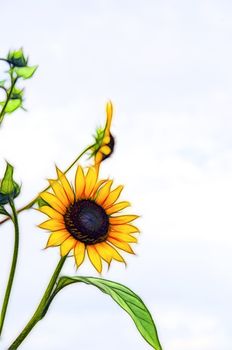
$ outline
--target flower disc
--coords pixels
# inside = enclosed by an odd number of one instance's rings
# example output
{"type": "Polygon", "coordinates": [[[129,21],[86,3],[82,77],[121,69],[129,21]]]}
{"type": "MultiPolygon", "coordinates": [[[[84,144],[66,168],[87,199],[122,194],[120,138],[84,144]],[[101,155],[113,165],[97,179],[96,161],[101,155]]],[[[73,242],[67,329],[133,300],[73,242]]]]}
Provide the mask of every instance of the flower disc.
{"type": "Polygon", "coordinates": [[[104,209],[99,205],[95,202],[87,199],[83,199],[76,202],[68,208],[64,218],[66,228],[70,233],[73,237],[86,244],[93,244],[100,243],[106,240],[108,233],[109,223],[109,219],[104,209]]]}

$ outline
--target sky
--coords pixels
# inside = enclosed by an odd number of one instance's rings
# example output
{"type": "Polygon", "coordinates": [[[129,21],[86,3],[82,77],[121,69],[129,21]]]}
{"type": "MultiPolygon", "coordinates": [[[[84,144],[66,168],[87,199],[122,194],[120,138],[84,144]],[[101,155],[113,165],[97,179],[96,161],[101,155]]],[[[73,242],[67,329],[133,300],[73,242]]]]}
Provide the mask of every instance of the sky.
{"type": "MultiPolygon", "coordinates": [[[[230,350],[232,340],[230,311],[232,287],[231,257],[232,239],[231,211],[232,207],[232,99],[231,39],[232,33],[232,3],[226,0],[218,1],[149,0],[41,1],[32,3],[26,0],[8,2],[1,0],[1,27],[0,56],[5,56],[9,50],[23,47],[31,65],[38,64],[39,68],[32,79],[24,82],[26,113],[22,110],[6,117],[0,131],[0,178],[4,173],[5,159],[15,166],[15,178],[22,184],[21,196],[15,201],[18,208],[33,198],[47,183],[45,179],[55,177],[55,164],[64,170],[90,142],[97,126],[105,124],[105,102],[110,98],[115,106],[112,132],[116,140],[115,154],[103,163],[100,174],[114,179],[115,185],[124,184],[123,199],[131,201],[133,213],[141,215],[137,224],[140,228],[139,242],[134,248],[137,256],[124,256],[128,263],[127,269],[115,262],[108,272],[106,266],[101,276],[125,284],[141,297],[153,315],[164,350],[230,350]]],[[[21,346],[21,350],[58,350],[71,349],[86,350],[123,349],[145,350],[150,348],[137,331],[129,316],[108,297],[91,286],[71,286],[58,295],[45,319],[39,323],[21,346]]],[[[17,271],[4,331],[1,349],[6,349],[31,316],[59,259],[59,249],[54,248],[43,250],[49,234],[36,227],[45,217],[41,214],[32,210],[20,214],[21,238],[17,271]]],[[[10,263],[13,239],[12,225],[8,223],[0,227],[0,263],[1,297],[10,263]]],[[[71,258],[64,269],[64,274],[99,276],[87,262],[77,271],[71,258]]]]}

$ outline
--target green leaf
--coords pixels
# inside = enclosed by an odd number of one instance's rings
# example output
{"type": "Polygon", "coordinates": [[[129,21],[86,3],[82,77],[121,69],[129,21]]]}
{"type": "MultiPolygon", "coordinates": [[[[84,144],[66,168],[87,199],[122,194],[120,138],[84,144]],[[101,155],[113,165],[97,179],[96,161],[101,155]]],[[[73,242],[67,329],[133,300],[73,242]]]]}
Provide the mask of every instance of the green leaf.
{"type": "Polygon", "coordinates": [[[27,66],[25,67],[19,67],[18,69],[18,67],[14,69],[14,71],[17,75],[17,76],[22,78],[24,79],[28,79],[32,77],[38,67],[39,66],[30,66],[32,67],[27,66]]]}
{"type": "Polygon", "coordinates": [[[160,344],[156,328],[154,322],[150,313],[143,302],[140,297],[128,288],[121,284],[111,281],[99,278],[87,277],[72,277],[64,276],[59,279],[57,285],[48,302],[44,310],[42,317],[45,315],[53,299],[57,293],[65,287],[71,284],[81,282],[92,285],[96,287],[104,293],[108,294],[120,306],[130,315],[134,322],[138,330],[145,340],[156,350],[162,350],[161,344],[160,344]]]}
{"type": "MultiPolygon", "coordinates": [[[[11,98],[8,102],[4,112],[7,113],[11,113],[13,112],[21,106],[22,102],[22,100],[20,99],[12,99],[11,101],[11,98]]],[[[3,106],[5,105],[5,101],[2,101],[1,103],[0,101],[0,105],[3,106]]]]}
{"type": "Polygon", "coordinates": [[[1,80],[0,83],[0,87],[4,87],[6,80],[1,80]]]}

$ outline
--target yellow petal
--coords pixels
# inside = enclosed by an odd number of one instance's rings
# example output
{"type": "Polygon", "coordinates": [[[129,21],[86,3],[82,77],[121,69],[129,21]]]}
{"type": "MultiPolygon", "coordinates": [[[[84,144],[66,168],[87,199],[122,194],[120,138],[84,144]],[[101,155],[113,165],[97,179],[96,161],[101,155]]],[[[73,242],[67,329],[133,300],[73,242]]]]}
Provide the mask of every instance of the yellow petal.
{"type": "Polygon", "coordinates": [[[76,239],[75,239],[71,236],[68,238],[61,244],[60,249],[61,256],[63,256],[67,255],[70,251],[71,250],[74,248],[77,242],[76,239]]]}
{"type": "Polygon", "coordinates": [[[40,197],[45,201],[53,208],[59,212],[60,214],[64,214],[66,212],[66,208],[62,202],[55,196],[52,194],[48,192],[44,192],[40,194],[40,197]]]}
{"type": "Polygon", "coordinates": [[[107,249],[106,251],[104,244],[106,242],[101,242],[103,243],[95,244],[94,246],[97,252],[101,257],[104,260],[109,264],[111,263],[112,259],[113,259],[112,254],[111,255],[107,249]]]}
{"type": "Polygon", "coordinates": [[[65,229],[65,225],[64,222],[61,222],[55,219],[50,219],[46,221],[39,225],[40,228],[52,231],[55,231],[65,229]]]}
{"type": "Polygon", "coordinates": [[[106,111],[107,119],[105,129],[105,135],[108,136],[109,136],[110,132],[111,123],[113,114],[113,106],[111,101],[108,101],[106,107],[106,111]]]}
{"type": "Polygon", "coordinates": [[[138,228],[136,226],[129,224],[123,224],[121,225],[112,225],[110,228],[111,231],[114,231],[124,233],[133,233],[140,232],[138,228]]]}
{"type": "Polygon", "coordinates": [[[59,180],[51,180],[50,178],[49,183],[55,195],[63,204],[63,205],[67,208],[70,203],[65,191],[63,187],[58,181],[59,180]]]}
{"type": "Polygon", "coordinates": [[[119,203],[118,203],[112,206],[107,209],[106,208],[106,212],[108,215],[118,212],[123,209],[131,205],[130,204],[130,203],[126,201],[124,201],[119,203]]]}
{"type": "Polygon", "coordinates": [[[103,139],[103,144],[105,145],[110,143],[110,136],[105,136],[103,139]]]}
{"type": "Polygon", "coordinates": [[[85,193],[85,197],[87,197],[88,198],[92,192],[95,186],[97,179],[97,175],[96,170],[92,167],[91,166],[88,170],[86,177],[85,193]]]}
{"type": "MultiPolygon", "coordinates": [[[[94,167],[98,176],[99,173],[100,163],[101,165],[100,161],[96,160],[99,159],[98,154],[97,154],[95,158],[95,162],[94,167]]],[[[101,158],[102,160],[102,155],[101,158]]]]}
{"type": "Polygon", "coordinates": [[[110,180],[106,182],[107,183],[103,185],[100,189],[97,195],[96,202],[101,205],[105,200],[108,196],[109,195],[111,186],[113,182],[114,181],[110,180]]]}
{"type": "Polygon", "coordinates": [[[105,202],[104,203],[104,208],[108,208],[110,206],[114,203],[115,203],[118,198],[120,195],[123,188],[123,186],[121,185],[119,186],[111,192],[110,193],[107,198],[105,202]]]}
{"type": "Polygon", "coordinates": [[[116,240],[115,238],[109,237],[106,239],[111,243],[118,248],[123,250],[129,253],[134,254],[133,250],[132,249],[128,243],[116,240]]]}
{"type": "Polygon", "coordinates": [[[136,215],[121,215],[123,216],[111,217],[109,218],[110,224],[115,225],[121,224],[125,224],[130,222],[134,220],[139,217],[136,215]]]}
{"type": "Polygon", "coordinates": [[[85,253],[85,244],[79,241],[77,241],[74,251],[75,259],[75,261],[78,268],[82,263],[84,261],[85,253]]]}
{"type": "Polygon", "coordinates": [[[56,167],[57,174],[60,181],[65,191],[70,203],[73,203],[74,201],[74,195],[73,190],[64,173],[63,173],[57,168],[56,167]]]}
{"type": "Polygon", "coordinates": [[[92,196],[94,198],[96,194],[96,193],[98,190],[107,180],[101,180],[97,182],[92,192],[91,198],[92,196]]]}
{"type": "Polygon", "coordinates": [[[91,262],[95,268],[100,274],[102,270],[102,264],[101,259],[99,255],[93,245],[87,245],[87,250],[88,256],[91,262]]]}
{"type": "Polygon", "coordinates": [[[85,179],[83,170],[81,166],[78,166],[76,173],[75,180],[75,185],[76,199],[79,199],[81,196],[84,190],[85,186],[85,179]]]}
{"type": "Polygon", "coordinates": [[[40,207],[38,210],[43,213],[50,217],[50,218],[60,220],[58,221],[63,221],[63,215],[62,215],[57,211],[49,206],[42,206],[44,207],[40,207]]]}
{"type": "Polygon", "coordinates": [[[103,259],[104,259],[109,265],[112,260],[113,259],[114,259],[120,262],[125,262],[123,258],[116,250],[116,249],[111,246],[107,243],[105,242],[101,242],[103,243],[95,244],[94,246],[97,251],[102,258],[103,259]]]}
{"type": "Polygon", "coordinates": [[[137,238],[134,237],[129,234],[116,232],[112,231],[111,231],[109,235],[109,237],[111,237],[117,239],[117,240],[126,242],[131,243],[137,243],[137,238]]]}
{"type": "Polygon", "coordinates": [[[101,162],[103,157],[101,152],[99,150],[96,154],[95,159],[95,165],[98,165],[99,167],[100,162],[101,162]]]}
{"type": "Polygon", "coordinates": [[[47,243],[46,248],[49,247],[53,246],[57,246],[63,243],[70,235],[68,231],[66,230],[62,230],[54,232],[53,232],[50,236],[47,243]]]}
{"type": "Polygon", "coordinates": [[[100,152],[101,152],[105,155],[109,155],[111,152],[111,150],[109,146],[105,145],[100,148],[100,152]]]}

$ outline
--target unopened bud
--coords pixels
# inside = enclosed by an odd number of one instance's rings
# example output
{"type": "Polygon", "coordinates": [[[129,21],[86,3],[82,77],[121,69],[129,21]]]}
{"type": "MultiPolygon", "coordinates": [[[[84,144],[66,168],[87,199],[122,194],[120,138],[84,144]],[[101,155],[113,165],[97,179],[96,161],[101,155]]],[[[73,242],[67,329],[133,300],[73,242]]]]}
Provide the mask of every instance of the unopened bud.
{"type": "Polygon", "coordinates": [[[13,179],[13,173],[14,169],[13,166],[8,163],[7,164],[7,165],[5,173],[3,178],[0,183],[0,205],[4,205],[10,202],[10,201],[18,196],[20,192],[20,187],[13,179]]]}

